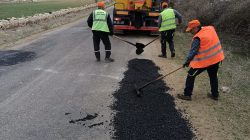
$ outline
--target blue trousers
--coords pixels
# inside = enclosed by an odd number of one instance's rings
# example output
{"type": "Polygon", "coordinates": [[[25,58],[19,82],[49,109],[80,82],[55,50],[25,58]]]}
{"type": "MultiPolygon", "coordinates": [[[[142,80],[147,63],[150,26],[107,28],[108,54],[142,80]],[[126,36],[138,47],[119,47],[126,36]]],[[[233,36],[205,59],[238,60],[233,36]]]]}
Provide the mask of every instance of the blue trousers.
{"type": "Polygon", "coordinates": [[[193,91],[194,84],[196,76],[197,76],[204,71],[207,70],[210,81],[211,92],[214,97],[218,97],[219,96],[218,87],[218,79],[217,75],[220,63],[220,62],[209,66],[205,68],[190,68],[189,72],[188,70],[188,75],[187,75],[185,87],[184,91],[184,95],[189,96],[191,96],[193,91]]]}
{"type": "Polygon", "coordinates": [[[174,45],[174,41],[173,41],[175,29],[170,29],[172,30],[162,31],[161,32],[161,51],[163,56],[166,56],[166,42],[168,42],[170,51],[171,53],[175,53],[174,45]]]}

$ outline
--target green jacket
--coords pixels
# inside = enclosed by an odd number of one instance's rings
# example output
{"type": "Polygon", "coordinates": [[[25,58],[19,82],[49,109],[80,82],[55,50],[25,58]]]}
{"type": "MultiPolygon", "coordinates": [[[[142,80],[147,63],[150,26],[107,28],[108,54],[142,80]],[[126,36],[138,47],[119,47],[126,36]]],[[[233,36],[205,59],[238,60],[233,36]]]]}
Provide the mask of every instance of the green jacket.
{"type": "Polygon", "coordinates": [[[107,22],[108,13],[105,11],[101,9],[96,9],[98,10],[93,11],[93,21],[92,30],[98,31],[109,32],[110,32],[107,22]]]}
{"type": "Polygon", "coordinates": [[[160,27],[159,31],[164,31],[174,29],[176,28],[175,14],[173,9],[169,8],[166,9],[160,13],[160,14],[162,18],[161,26],[160,27]]]}

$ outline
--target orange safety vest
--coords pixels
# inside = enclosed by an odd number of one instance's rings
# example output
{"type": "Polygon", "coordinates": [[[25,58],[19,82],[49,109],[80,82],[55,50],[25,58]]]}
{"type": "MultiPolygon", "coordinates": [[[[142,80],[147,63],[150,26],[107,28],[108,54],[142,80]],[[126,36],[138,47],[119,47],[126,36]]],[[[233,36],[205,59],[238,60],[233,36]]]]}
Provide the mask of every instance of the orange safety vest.
{"type": "Polygon", "coordinates": [[[213,26],[204,26],[206,27],[202,27],[202,29],[193,37],[193,41],[197,36],[200,40],[200,47],[198,52],[192,60],[191,59],[190,66],[193,68],[204,68],[217,63],[221,61],[225,58],[224,55],[220,41],[216,32],[213,26]]]}

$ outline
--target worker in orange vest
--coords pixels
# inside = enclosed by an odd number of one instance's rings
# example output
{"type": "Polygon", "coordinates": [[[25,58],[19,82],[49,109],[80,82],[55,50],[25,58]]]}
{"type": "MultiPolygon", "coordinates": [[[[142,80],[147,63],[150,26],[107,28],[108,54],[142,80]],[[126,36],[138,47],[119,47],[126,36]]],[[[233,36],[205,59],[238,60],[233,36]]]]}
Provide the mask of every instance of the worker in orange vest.
{"type": "Polygon", "coordinates": [[[212,93],[207,96],[215,100],[218,100],[219,95],[218,88],[218,81],[217,74],[219,67],[220,64],[224,58],[224,54],[222,48],[219,38],[213,26],[204,26],[203,28],[198,20],[193,20],[188,23],[188,28],[187,26],[186,32],[191,32],[194,36],[192,40],[192,43],[191,48],[189,52],[183,65],[183,67],[191,66],[189,67],[191,67],[189,71],[187,76],[186,81],[184,92],[184,94],[179,94],[176,96],[180,99],[187,100],[191,100],[191,96],[193,91],[194,84],[196,76],[206,70],[208,73],[210,80],[211,92],[212,93]]]}

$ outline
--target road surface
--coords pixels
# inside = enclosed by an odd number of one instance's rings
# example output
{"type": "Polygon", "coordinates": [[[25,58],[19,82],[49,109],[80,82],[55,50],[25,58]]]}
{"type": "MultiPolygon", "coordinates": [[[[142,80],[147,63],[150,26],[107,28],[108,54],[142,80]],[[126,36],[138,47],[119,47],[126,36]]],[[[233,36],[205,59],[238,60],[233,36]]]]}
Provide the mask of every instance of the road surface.
{"type": "MultiPolygon", "coordinates": [[[[53,31],[42,34],[34,40],[14,47],[8,50],[0,50],[0,140],[16,140],[20,139],[27,140],[55,140],[70,139],[74,140],[79,139],[83,140],[92,139],[111,139],[113,128],[110,124],[114,113],[109,107],[114,101],[112,93],[118,89],[118,82],[122,80],[128,61],[134,58],[144,58],[144,56],[136,56],[134,47],[115,39],[111,38],[112,48],[112,57],[116,61],[112,63],[104,63],[104,48],[101,44],[101,62],[96,62],[95,59],[92,41],[92,34],[86,23],[86,19],[67,26],[64,26],[53,31]]],[[[145,36],[137,37],[132,35],[123,37],[133,42],[148,42],[152,37],[145,36]]]]}

